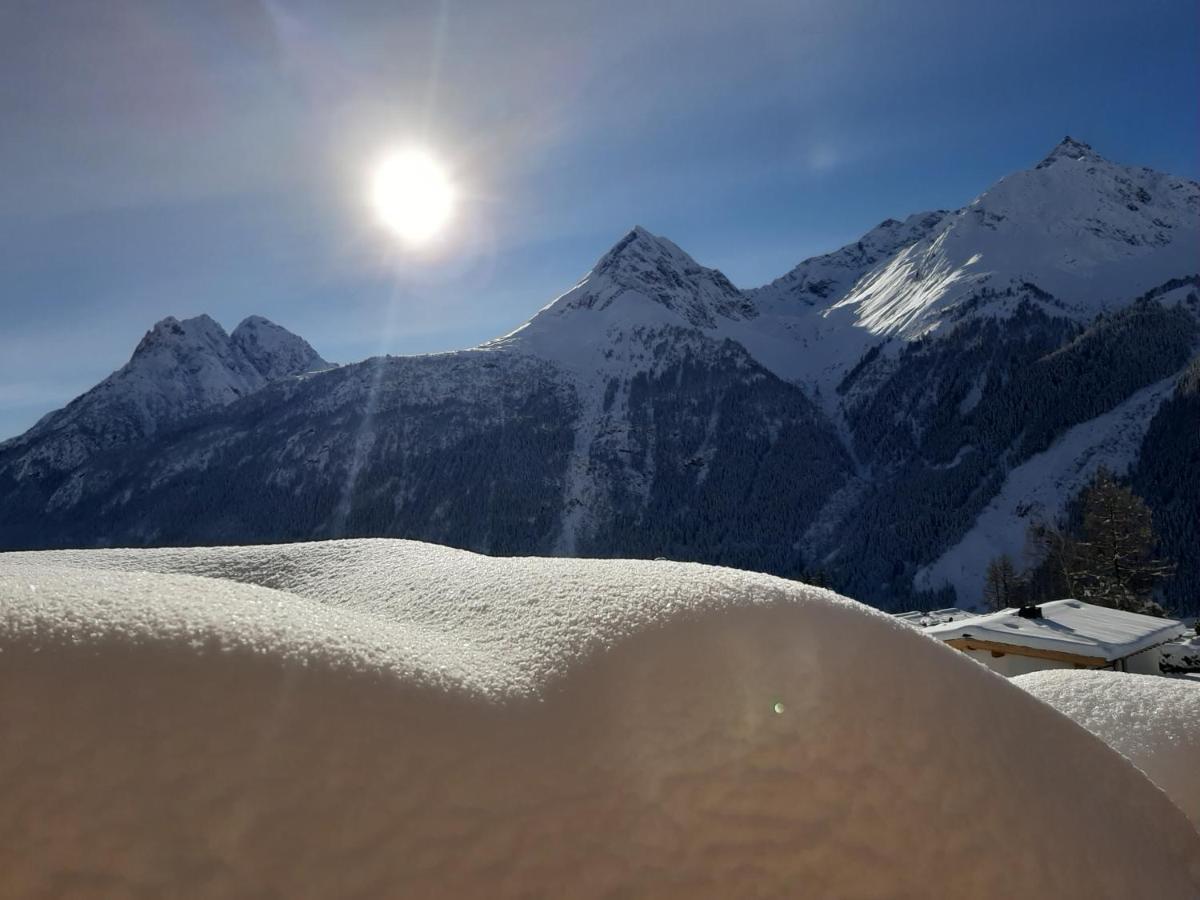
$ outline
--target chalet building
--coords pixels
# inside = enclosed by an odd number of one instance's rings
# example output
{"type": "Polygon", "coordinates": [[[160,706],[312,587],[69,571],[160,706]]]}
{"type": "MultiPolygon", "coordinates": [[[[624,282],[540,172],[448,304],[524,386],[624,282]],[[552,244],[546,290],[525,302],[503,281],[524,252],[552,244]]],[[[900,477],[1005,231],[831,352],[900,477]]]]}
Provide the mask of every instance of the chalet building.
{"type": "Polygon", "coordinates": [[[1160,674],[1160,647],[1186,634],[1187,628],[1179,621],[1138,614],[1067,599],[961,619],[924,628],[924,633],[943,641],[1008,677],[1046,669],[1067,668],[1108,669],[1146,674],[1160,674]]]}

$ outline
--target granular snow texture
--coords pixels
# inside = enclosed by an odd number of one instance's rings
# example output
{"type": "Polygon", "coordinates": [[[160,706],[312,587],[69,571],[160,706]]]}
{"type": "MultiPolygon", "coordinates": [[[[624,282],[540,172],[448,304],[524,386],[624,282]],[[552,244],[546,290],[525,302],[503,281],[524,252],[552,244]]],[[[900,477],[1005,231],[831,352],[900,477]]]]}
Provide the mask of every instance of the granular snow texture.
{"type": "Polygon", "coordinates": [[[0,887],[8,897],[370,897],[1060,897],[1197,896],[1200,892],[1200,839],[1179,810],[1126,760],[1053,710],[957,653],[890,618],[832,593],[765,576],[669,562],[497,559],[407,541],[367,540],[270,547],[0,554],[0,887]]]}
{"type": "Polygon", "coordinates": [[[1132,761],[1183,810],[1200,829],[1200,683],[1184,679],[1103,671],[1051,670],[1019,676],[1012,681],[1072,719],[1132,761]]]}

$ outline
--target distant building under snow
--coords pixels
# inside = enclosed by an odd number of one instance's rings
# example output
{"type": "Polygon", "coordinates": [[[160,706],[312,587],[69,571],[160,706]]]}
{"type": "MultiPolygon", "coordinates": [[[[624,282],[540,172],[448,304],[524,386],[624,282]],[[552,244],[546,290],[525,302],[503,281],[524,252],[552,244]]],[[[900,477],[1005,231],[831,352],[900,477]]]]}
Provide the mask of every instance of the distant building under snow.
{"type": "Polygon", "coordinates": [[[1064,668],[1108,669],[1159,675],[1160,646],[1184,635],[1187,629],[1181,622],[1108,608],[1069,599],[982,615],[971,616],[924,627],[924,632],[958,649],[1003,675],[1013,676],[1041,670],[1064,668]]]}
{"type": "Polygon", "coordinates": [[[895,614],[896,618],[916,627],[927,628],[931,626],[956,622],[964,619],[977,617],[978,614],[957,608],[945,608],[926,612],[922,611],[914,611],[895,614]]]}

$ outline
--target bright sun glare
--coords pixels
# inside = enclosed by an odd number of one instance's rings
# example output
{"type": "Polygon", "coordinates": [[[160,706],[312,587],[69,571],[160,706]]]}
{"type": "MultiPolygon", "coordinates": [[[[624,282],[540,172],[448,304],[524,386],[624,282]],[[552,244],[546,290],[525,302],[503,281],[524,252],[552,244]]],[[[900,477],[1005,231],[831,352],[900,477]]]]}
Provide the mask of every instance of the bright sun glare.
{"type": "Polygon", "coordinates": [[[408,244],[416,246],[426,243],[444,229],[453,212],[456,192],[444,168],[428,153],[418,150],[409,150],[392,155],[384,160],[375,172],[372,187],[372,202],[382,222],[408,244]]]}

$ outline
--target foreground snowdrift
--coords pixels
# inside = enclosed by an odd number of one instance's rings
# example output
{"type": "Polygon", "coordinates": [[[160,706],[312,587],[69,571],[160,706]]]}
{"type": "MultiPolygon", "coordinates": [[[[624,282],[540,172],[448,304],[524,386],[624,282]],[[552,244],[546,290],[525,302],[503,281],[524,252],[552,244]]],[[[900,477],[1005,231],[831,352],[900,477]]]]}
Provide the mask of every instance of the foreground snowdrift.
{"type": "Polygon", "coordinates": [[[1195,895],[1200,888],[1200,840],[1179,811],[1125,760],[1045,705],[905,625],[827,592],[772,578],[703,566],[655,562],[495,559],[411,542],[375,540],[272,547],[0,554],[0,786],[7,814],[0,817],[0,884],[7,895],[163,896],[890,896],[1021,897],[1195,895]]]}
{"type": "Polygon", "coordinates": [[[1132,761],[1174,801],[1200,829],[1200,684],[1188,680],[1113,672],[1064,670],[1032,673],[1012,679],[1016,684],[1071,718],[1132,761]]]}

